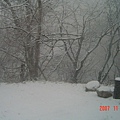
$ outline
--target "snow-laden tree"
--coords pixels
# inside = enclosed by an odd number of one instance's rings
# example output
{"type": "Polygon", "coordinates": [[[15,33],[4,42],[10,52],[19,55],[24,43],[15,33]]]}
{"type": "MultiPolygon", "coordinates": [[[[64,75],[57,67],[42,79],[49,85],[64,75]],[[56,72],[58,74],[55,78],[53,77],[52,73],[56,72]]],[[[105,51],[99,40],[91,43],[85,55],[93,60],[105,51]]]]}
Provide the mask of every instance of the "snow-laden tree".
{"type": "Polygon", "coordinates": [[[77,0],[73,1],[67,0],[21,0],[2,0],[0,3],[0,17],[0,26],[1,38],[0,55],[1,59],[0,62],[1,70],[5,73],[2,73],[3,77],[11,79],[20,77],[22,81],[28,78],[35,79],[39,77],[46,79],[64,80],[74,82],[82,82],[86,80],[96,79],[102,82],[108,79],[108,78],[112,79],[114,75],[118,75],[119,68],[117,64],[119,49],[119,9],[115,1],[109,0],[105,3],[102,1],[95,1],[77,0]],[[114,65],[116,68],[116,73],[111,72],[114,70],[114,65]]]}
{"type": "Polygon", "coordinates": [[[114,0],[106,0],[105,3],[105,11],[107,23],[108,28],[111,28],[110,33],[107,37],[108,40],[106,46],[104,46],[106,50],[106,55],[105,60],[98,75],[98,79],[101,83],[105,81],[107,79],[112,79],[110,78],[114,79],[117,76],[119,75],[119,68],[118,70],[119,66],[118,67],[119,63],[117,62],[119,58],[118,57],[120,49],[120,21],[120,11],[119,4],[120,6],[120,1],[114,0]],[[111,78],[108,77],[111,76],[111,78]]]}

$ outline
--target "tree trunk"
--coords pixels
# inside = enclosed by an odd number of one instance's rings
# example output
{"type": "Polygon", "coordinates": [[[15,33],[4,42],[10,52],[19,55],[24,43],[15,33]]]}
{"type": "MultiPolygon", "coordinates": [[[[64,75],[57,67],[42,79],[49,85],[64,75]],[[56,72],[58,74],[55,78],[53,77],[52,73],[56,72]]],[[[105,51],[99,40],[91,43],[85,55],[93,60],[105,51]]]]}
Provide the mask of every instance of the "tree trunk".
{"type": "Polygon", "coordinates": [[[30,78],[32,78],[32,80],[35,76],[34,69],[35,68],[34,63],[34,58],[33,60],[34,56],[33,57],[34,53],[33,45],[32,47],[31,45],[31,39],[32,41],[31,34],[31,11],[30,7],[31,3],[30,0],[26,0],[26,5],[27,3],[26,8],[26,22],[27,26],[26,24],[26,29],[29,34],[27,35],[25,47],[26,47],[25,50],[26,48],[25,55],[26,53],[25,58],[26,62],[29,72],[30,78]]]}
{"type": "Polygon", "coordinates": [[[35,69],[34,67],[35,71],[35,77],[38,77],[39,73],[38,75],[39,68],[39,64],[40,54],[40,44],[41,34],[41,30],[42,16],[42,4],[41,0],[37,0],[38,4],[38,34],[37,38],[35,42],[35,69]]]}

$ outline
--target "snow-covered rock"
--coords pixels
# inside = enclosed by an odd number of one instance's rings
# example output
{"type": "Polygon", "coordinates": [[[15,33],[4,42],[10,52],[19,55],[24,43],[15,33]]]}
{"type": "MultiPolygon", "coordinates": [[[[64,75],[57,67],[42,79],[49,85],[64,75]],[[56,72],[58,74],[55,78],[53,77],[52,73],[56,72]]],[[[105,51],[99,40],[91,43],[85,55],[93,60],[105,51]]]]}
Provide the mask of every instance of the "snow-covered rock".
{"type": "Polygon", "coordinates": [[[116,81],[120,81],[120,77],[116,77],[115,79],[116,81]]]}
{"type": "Polygon", "coordinates": [[[113,87],[107,86],[102,86],[100,87],[96,90],[102,91],[106,91],[113,92],[113,87]]]}
{"type": "Polygon", "coordinates": [[[100,97],[107,98],[112,96],[113,91],[114,90],[107,86],[101,86],[101,87],[96,90],[98,91],[96,91],[98,96],[100,97]]]}
{"type": "Polygon", "coordinates": [[[86,89],[86,91],[95,91],[100,87],[100,83],[97,81],[91,81],[87,83],[85,87],[86,89]]]}

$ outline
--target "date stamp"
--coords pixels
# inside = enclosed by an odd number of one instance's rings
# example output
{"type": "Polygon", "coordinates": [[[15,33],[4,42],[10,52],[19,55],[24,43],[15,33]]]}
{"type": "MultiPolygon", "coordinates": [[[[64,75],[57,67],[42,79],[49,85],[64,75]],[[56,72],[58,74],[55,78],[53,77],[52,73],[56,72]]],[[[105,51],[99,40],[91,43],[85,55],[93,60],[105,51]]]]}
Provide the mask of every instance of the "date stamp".
{"type": "Polygon", "coordinates": [[[117,106],[100,106],[99,109],[101,111],[110,111],[110,109],[114,109],[112,110],[117,111],[119,110],[119,107],[117,106]]]}

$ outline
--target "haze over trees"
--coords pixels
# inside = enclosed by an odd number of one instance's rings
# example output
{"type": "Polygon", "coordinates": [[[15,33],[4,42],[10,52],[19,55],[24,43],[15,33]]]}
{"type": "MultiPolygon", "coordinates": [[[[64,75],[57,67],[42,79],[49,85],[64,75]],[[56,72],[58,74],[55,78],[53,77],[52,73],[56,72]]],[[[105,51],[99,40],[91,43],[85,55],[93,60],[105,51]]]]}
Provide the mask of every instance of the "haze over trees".
{"type": "Polygon", "coordinates": [[[110,83],[115,77],[120,76],[120,61],[119,63],[120,55],[120,7],[119,9],[120,1],[118,0],[110,0],[96,1],[76,0],[72,1],[68,0],[1,0],[0,3],[0,81],[9,82],[18,82],[28,80],[37,80],[38,78],[46,80],[62,81],[75,83],[82,82],[86,82],[92,80],[97,80],[101,83],[105,82],[110,83]]]}

